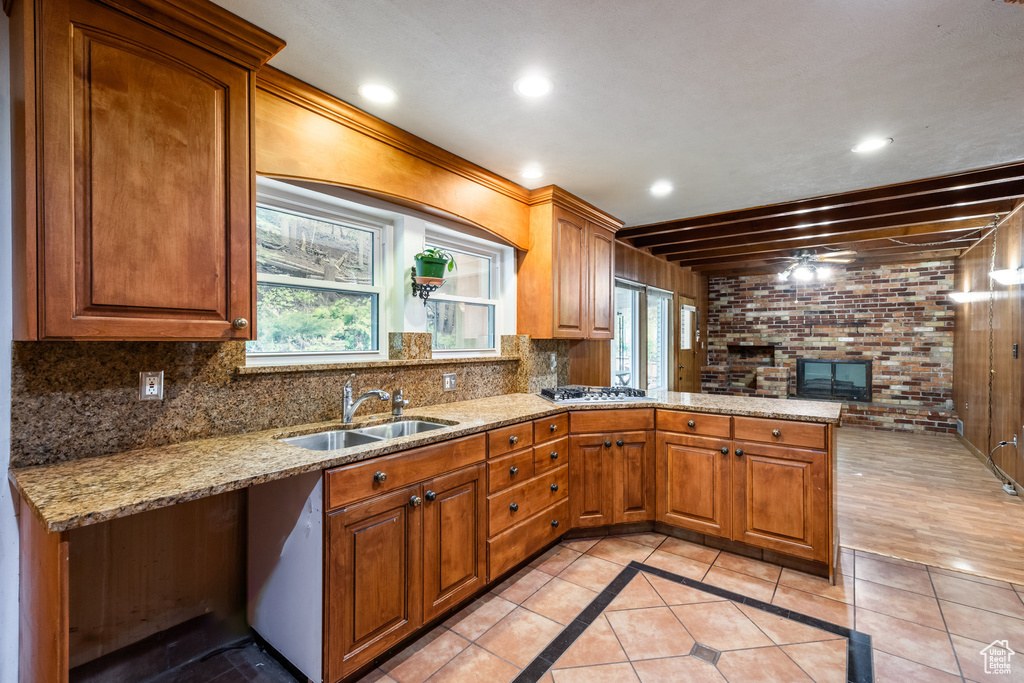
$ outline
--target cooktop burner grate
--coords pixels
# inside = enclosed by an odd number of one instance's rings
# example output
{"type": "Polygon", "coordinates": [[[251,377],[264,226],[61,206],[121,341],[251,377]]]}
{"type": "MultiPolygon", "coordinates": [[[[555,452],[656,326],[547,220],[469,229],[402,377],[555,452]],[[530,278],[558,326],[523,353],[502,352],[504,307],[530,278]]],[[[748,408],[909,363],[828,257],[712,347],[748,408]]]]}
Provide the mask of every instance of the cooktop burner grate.
{"type": "Polygon", "coordinates": [[[541,389],[541,396],[555,403],[577,403],[626,402],[650,400],[643,390],[627,387],[564,386],[553,389],[541,389]]]}

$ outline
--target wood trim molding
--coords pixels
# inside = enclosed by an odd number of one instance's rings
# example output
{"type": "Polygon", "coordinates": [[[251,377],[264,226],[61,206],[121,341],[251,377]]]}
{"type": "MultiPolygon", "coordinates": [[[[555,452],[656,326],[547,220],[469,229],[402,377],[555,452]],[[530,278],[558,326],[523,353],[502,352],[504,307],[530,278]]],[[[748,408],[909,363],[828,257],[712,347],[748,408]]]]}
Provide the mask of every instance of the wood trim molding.
{"type": "Polygon", "coordinates": [[[11,15],[11,11],[13,3],[13,0],[3,0],[3,11],[5,15],[9,17],[11,15]]]}
{"type": "Polygon", "coordinates": [[[526,189],[479,166],[340,100],[274,67],[266,66],[257,73],[257,88],[370,137],[520,202],[529,203],[531,193],[526,189]]]}
{"type": "MultiPolygon", "coordinates": [[[[246,21],[240,17],[206,0],[98,0],[103,3],[180,37],[196,43],[223,57],[254,70],[262,66],[285,46],[285,42],[272,34],[246,21]]],[[[5,8],[13,0],[4,0],[5,8]]]]}
{"type": "Polygon", "coordinates": [[[552,203],[572,212],[586,219],[599,224],[615,232],[622,228],[624,222],[616,218],[557,186],[551,185],[536,189],[529,193],[528,205],[532,206],[545,203],[552,203]]]}

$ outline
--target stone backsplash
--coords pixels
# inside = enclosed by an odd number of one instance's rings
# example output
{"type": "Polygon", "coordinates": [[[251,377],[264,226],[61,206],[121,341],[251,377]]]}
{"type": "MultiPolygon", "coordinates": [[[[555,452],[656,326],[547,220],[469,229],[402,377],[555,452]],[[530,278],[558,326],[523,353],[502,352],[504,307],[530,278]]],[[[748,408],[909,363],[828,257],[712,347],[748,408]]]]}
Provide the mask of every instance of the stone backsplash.
{"type": "MultiPolygon", "coordinates": [[[[245,342],[15,342],[12,367],[12,468],[115,453],[132,449],[340,418],[343,386],[352,373],[356,396],[369,389],[402,390],[410,403],[405,413],[414,416],[417,407],[527,391],[568,383],[568,342],[530,339],[522,335],[502,338],[502,357],[490,359],[377,363],[292,372],[238,373],[237,368],[245,365],[245,342]],[[165,371],[164,400],[138,401],[138,373],[144,370],[165,371]],[[458,389],[449,393],[441,390],[441,373],[456,372],[458,389]],[[556,353],[556,372],[550,370],[550,353],[556,353]]],[[[370,399],[359,408],[358,415],[389,412],[391,403],[370,399]]]]}

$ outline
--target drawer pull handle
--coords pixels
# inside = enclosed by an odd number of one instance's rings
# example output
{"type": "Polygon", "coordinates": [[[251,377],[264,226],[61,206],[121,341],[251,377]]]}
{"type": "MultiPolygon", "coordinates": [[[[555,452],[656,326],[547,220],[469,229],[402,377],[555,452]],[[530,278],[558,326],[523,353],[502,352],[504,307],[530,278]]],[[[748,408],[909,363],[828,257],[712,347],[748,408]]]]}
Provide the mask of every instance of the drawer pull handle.
{"type": "Polygon", "coordinates": [[[509,470],[510,477],[511,476],[515,476],[519,473],[519,469],[515,466],[511,466],[509,470]]]}
{"type": "Polygon", "coordinates": [[[774,429],[772,432],[773,437],[777,438],[781,437],[781,431],[778,429],[774,429]]]}
{"type": "Polygon", "coordinates": [[[559,525],[559,521],[557,520],[552,520],[551,525],[553,527],[558,527],[559,525]]]}
{"type": "Polygon", "coordinates": [[[418,507],[422,505],[422,500],[419,496],[413,495],[410,499],[410,505],[413,507],[418,507]]]}
{"type": "Polygon", "coordinates": [[[509,440],[510,445],[514,445],[518,443],[518,437],[516,436],[511,436],[510,435],[509,440]]]}
{"type": "Polygon", "coordinates": [[[690,428],[695,428],[695,421],[693,420],[691,420],[687,422],[687,426],[690,428]]]}
{"type": "Polygon", "coordinates": [[[518,504],[516,503],[511,503],[509,507],[510,511],[513,512],[517,512],[519,508],[518,504]]]}
{"type": "Polygon", "coordinates": [[[729,448],[727,447],[722,447],[720,450],[720,452],[724,455],[728,455],[729,451],[729,448]]]}
{"type": "Polygon", "coordinates": [[[550,454],[550,458],[553,460],[557,460],[559,456],[558,452],[554,451],[553,450],[550,454]]]}
{"type": "Polygon", "coordinates": [[[612,443],[611,441],[605,441],[604,444],[605,447],[611,447],[612,443]]]}
{"type": "Polygon", "coordinates": [[[550,488],[552,492],[557,492],[559,488],[558,484],[551,484],[550,488]]]}
{"type": "Polygon", "coordinates": [[[621,439],[616,441],[616,445],[620,447],[622,447],[624,444],[623,439],[622,441],[621,439]]]}
{"type": "Polygon", "coordinates": [[[377,471],[373,476],[374,482],[379,484],[385,482],[387,478],[386,472],[377,471]]]}
{"type": "Polygon", "coordinates": [[[549,431],[551,432],[555,432],[557,429],[557,425],[555,424],[551,424],[549,427],[549,431]]]}
{"type": "Polygon", "coordinates": [[[737,456],[742,457],[744,453],[742,449],[736,449],[735,453],[736,455],[737,456]]]}
{"type": "Polygon", "coordinates": [[[436,500],[437,494],[434,492],[429,490],[425,493],[424,497],[428,502],[432,502],[436,500]]]}

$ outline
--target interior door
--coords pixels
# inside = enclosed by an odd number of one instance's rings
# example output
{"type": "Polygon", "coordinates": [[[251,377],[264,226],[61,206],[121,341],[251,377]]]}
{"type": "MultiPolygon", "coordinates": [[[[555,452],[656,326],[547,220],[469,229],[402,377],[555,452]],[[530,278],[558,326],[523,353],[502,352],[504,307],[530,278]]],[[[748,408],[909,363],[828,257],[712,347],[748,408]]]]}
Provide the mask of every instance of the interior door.
{"type": "Polygon", "coordinates": [[[678,342],[676,352],[676,391],[700,393],[700,377],[697,359],[697,338],[698,320],[697,311],[694,300],[686,297],[677,296],[679,319],[678,342]]]}

